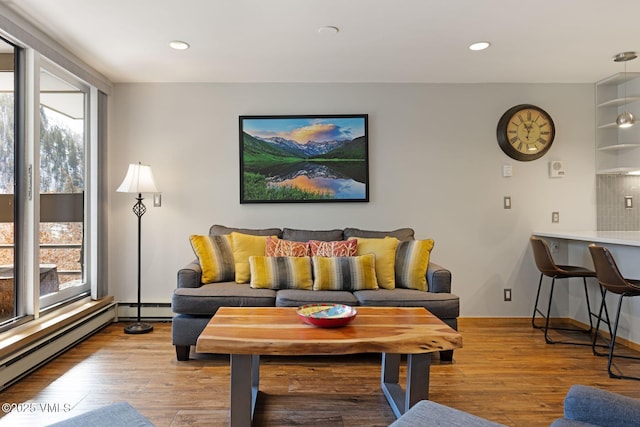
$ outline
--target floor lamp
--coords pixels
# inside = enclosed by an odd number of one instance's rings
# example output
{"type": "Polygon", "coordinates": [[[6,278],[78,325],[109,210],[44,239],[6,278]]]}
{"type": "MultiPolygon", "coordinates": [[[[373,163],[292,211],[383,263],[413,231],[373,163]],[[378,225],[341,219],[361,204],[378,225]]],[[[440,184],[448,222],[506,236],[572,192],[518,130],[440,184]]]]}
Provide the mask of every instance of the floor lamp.
{"type": "Polygon", "coordinates": [[[120,192],[137,194],[136,202],[133,207],[133,211],[138,219],[138,263],[137,267],[138,271],[137,282],[137,322],[128,325],[124,328],[124,332],[128,334],[143,334],[153,331],[153,325],[141,321],[141,218],[146,211],[146,207],[142,202],[143,198],[142,193],[158,193],[150,166],[139,164],[130,164],[126,175],[123,181],[116,191],[120,192]]]}

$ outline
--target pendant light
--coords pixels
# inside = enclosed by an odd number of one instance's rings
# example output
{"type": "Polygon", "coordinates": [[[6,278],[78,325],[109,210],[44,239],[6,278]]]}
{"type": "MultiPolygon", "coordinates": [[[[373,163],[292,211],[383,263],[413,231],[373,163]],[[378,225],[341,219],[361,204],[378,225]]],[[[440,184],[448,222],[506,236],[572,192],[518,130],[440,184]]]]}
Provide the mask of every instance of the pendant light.
{"type": "Polygon", "coordinates": [[[637,58],[636,52],[629,51],[620,53],[614,56],[614,62],[624,62],[624,73],[623,77],[624,81],[623,83],[624,87],[624,97],[623,112],[619,114],[616,120],[616,123],[619,128],[627,128],[633,126],[635,123],[635,118],[633,114],[626,110],[627,100],[627,84],[626,79],[627,75],[626,62],[637,58]]]}

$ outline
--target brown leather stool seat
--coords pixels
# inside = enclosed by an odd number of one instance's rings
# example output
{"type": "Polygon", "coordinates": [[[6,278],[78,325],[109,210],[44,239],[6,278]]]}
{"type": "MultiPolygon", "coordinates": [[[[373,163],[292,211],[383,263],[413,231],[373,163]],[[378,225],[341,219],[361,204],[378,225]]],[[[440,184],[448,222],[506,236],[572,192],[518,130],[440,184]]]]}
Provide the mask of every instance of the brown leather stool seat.
{"type": "Polygon", "coordinates": [[[544,330],[545,341],[550,344],[558,343],[562,344],[585,345],[592,345],[591,342],[583,342],[561,341],[554,340],[549,337],[549,330],[558,330],[576,332],[582,332],[590,334],[594,330],[592,318],[597,315],[591,311],[589,296],[587,286],[586,278],[592,277],[596,278],[596,272],[580,266],[561,265],[557,265],[554,261],[549,248],[547,244],[544,240],[537,237],[531,236],[530,241],[536,266],[540,272],[540,277],[534,309],[532,317],[532,327],[544,330]],[[569,278],[582,278],[589,318],[589,329],[549,327],[549,318],[556,279],[567,279],[569,278]],[[544,276],[552,278],[546,314],[541,311],[539,307],[540,295],[544,276]],[[538,313],[546,320],[544,326],[538,326],[535,322],[538,313]]]}
{"type": "MultiPolygon", "coordinates": [[[[604,291],[602,302],[599,313],[601,314],[606,308],[605,297],[607,292],[618,294],[619,297],[615,321],[608,347],[609,348],[607,370],[611,378],[628,379],[640,380],[640,377],[628,376],[623,374],[618,370],[620,374],[613,373],[611,368],[615,357],[630,359],[640,360],[640,357],[625,355],[615,355],[614,350],[623,298],[630,297],[640,296],[640,280],[626,279],[621,274],[613,257],[607,248],[591,244],[589,248],[594,264],[598,280],[604,291]]],[[[601,319],[598,319],[596,326],[596,332],[593,342],[593,352],[597,355],[607,355],[596,351],[596,343],[601,319]]]]}

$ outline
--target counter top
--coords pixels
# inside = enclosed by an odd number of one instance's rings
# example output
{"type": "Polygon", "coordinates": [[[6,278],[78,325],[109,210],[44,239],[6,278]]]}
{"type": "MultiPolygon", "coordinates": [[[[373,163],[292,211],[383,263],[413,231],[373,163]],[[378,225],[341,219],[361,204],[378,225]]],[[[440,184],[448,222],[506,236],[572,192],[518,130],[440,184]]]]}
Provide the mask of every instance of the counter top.
{"type": "Polygon", "coordinates": [[[636,246],[640,247],[640,231],[587,231],[536,231],[531,234],[536,236],[570,240],[585,241],[595,243],[604,243],[631,246],[636,246]]]}

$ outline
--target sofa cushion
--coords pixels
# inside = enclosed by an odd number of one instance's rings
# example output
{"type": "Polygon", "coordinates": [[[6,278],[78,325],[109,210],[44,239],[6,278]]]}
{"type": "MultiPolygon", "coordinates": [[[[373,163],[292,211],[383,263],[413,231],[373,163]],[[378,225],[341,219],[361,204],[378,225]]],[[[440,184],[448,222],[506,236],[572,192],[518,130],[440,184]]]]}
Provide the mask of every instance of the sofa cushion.
{"type": "Polygon", "coordinates": [[[310,240],[308,243],[310,248],[311,256],[335,257],[338,256],[356,256],[357,246],[357,240],[337,241],[326,241],[310,240]]]}
{"type": "Polygon", "coordinates": [[[233,253],[230,239],[226,236],[191,235],[189,238],[191,245],[199,261],[202,270],[201,283],[208,283],[224,281],[230,281],[234,279],[235,271],[233,253]]]}
{"type": "Polygon", "coordinates": [[[252,289],[249,284],[238,284],[234,282],[220,282],[216,283],[205,284],[197,288],[179,288],[175,289],[172,298],[172,310],[176,313],[194,315],[203,315],[211,317],[220,307],[235,306],[253,306],[262,307],[275,306],[276,291],[269,289],[252,289]]]}
{"type": "Polygon", "coordinates": [[[402,228],[391,231],[383,231],[363,230],[356,228],[345,228],[343,232],[345,241],[352,237],[375,238],[394,237],[401,241],[408,240],[414,240],[415,231],[411,228],[402,228]]]}
{"type": "Polygon", "coordinates": [[[291,289],[277,290],[275,305],[279,307],[298,307],[305,304],[322,303],[344,304],[354,306],[358,305],[358,301],[352,292],[348,291],[315,291],[291,289]]]}
{"type": "Polygon", "coordinates": [[[357,240],[357,255],[363,255],[371,253],[375,255],[375,268],[378,286],[385,289],[395,289],[395,254],[399,239],[391,237],[384,238],[350,238],[357,240]]]}
{"type": "Polygon", "coordinates": [[[284,228],[282,236],[283,239],[304,242],[311,240],[330,241],[343,240],[343,231],[339,229],[327,230],[307,230],[284,228]]]}
{"type": "Polygon", "coordinates": [[[434,246],[434,241],[430,239],[426,240],[421,240],[403,241],[399,242],[396,249],[395,262],[395,285],[402,288],[415,289],[423,291],[427,291],[427,281],[426,274],[429,263],[430,255],[431,251],[434,246]]]}
{"type": "Polygon", "coordinates": [[[376,276],[375,263],[375,255],[371,254],[352,257],[313,257],[313,291],[326,290],[342,290],[377,289],[378,287],[376,276]]]}
{"type": "Polygon", "coordinates": [[[311,271],[311,260],[309,256],[291,257],[283,257],[249,256],[250,272],[251,276],[250,281],[250,287],[258,289],[262,288],[273,289],[312,289],[313,282],[311,271]]]}
{"type": "Polygon", "coordinates": [[[309,256],[310,252],[309,243],[280,239],[275,236],[267,236],[266,243],[265,255],[271,257],[285,257],[289,256],[300,257],[309,256]]]}
{"type": "Polygon", "coordinates": [[[236,228],[228,227],[220,225],[211,225],[209,232],[210,235],[227,235],[236,232],[244,234],[252,235],[269,236],[273,236],[282,237],[282,230],[278,228],[254,229],[240,228],[236,228]]]}
{"type": "Polygon", "coordinates": [[[231,234],[233,254],[235,269],[235,281],[238,283],[249,283],[250,279],[250,275],[249,256],[264,256],[266,249],[266,236],[260,236],[241,234],[243,233],[232,232],[231,234]]]}
{"type": "Polygon", "coordinates": [[[410,289],[396,288],[392,290],[383,289],[354,291],[354,295],[358,301],[359,305],[368,306],[407,307],[423,307],[439,318],[442,319],[456,319],[459,315],[459,297],[450,293],[437,293],[427,292],[410,289]]]}
{"type": "Polygon", "coordinates": [[[464,412],[460,410],[427,400],[422,400],[417,403],[388,427],[414,427],[419,426],[442,427],[505,427],[504,425],[464,412]]]}

